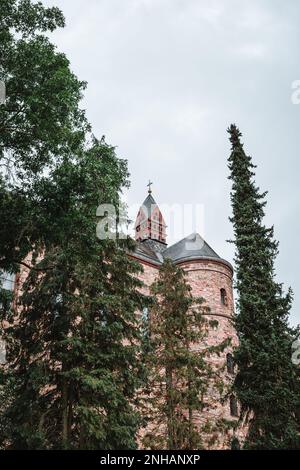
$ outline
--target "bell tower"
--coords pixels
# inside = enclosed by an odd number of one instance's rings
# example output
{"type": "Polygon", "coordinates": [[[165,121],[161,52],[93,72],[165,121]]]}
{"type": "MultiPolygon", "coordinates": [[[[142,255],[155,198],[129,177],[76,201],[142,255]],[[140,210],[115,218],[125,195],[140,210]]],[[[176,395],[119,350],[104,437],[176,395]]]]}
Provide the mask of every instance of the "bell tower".
{"type": "Polygon", "coordinates": [[[152,195],[152,187],[151,189],[152,184],[149,180],[148,189],[148,195],[144,201],[138,212],[135,224],[135,237],[136,241],[155,240],[153,241],[159,242],[166,245],[166,225],[161,212],[155,200],[152,195]]]}

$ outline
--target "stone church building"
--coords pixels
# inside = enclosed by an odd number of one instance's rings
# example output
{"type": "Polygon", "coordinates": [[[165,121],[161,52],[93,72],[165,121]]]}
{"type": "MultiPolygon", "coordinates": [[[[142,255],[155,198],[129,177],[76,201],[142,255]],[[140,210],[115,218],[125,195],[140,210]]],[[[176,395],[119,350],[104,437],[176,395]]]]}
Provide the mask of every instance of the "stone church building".
{"type": "MultiPolygon", "coordinates": [[[[138,243],[132,257],[143,266],[143,273],[141,278],[147,288],[153,283],[164,260],[168,258],[185,271],[186,275],[194,296],[202,297],[210,308],[210,319],[217,320],[219,326],[210,329],[207,340],[207,344],[219,344],[227,338],[231,338],[231,345],[222,354],[211,359],[217,367],[222,369],[222,379],[228,386],[232,383],[234,376],[234,367],[232,355],[232,349],[237,343],[236,333],[233,325],[232,318],[234,311],[233,284],[233,269],[231,264],[219,256],[198,233],[194,233],[170,246],[167,245],[166,223],[149,187],[148,195],[139,210],[135,224],[135,238],[138,243]]],[[[239,442],[243,437],[243,431],[237,428],[238,414],[238,405],[235,397],[225,390],[222,397],[212,389],[209,399],[209,407],[196,418],[201,426],[209,422],[214,424],[207,447],[213,449],[226,449],[239,446],[239,442]]]]}
{"type": "MultiPolygon", "coordinates": [[[[221,368],[222,380],[229,387],[234,378],[234,367],[232,353],[232,348],[238,343],[232,320],[234,309],[234,304],[232,283],[233,279],[233,269],[230,263],[219,256],[198,233],[194,233],[170,246],[167,245],[166,223],[149,187],[148,195],[138,212],[135,224],[135,238],[137,242],[136,249],[130,256],[140,263],[144,269],[140,277],[144,284],[146,292],[156,278],[160,267],[165,259],[170,258],[174,263],[185,271],[188,282],[192,288],[193,295],[203,298],[210,309],[210,319],[218,320],[218,326],[210,329],[206,344],[217,345],[227,338],[231,338],[231,345],[219,356],[210,358],[217,367],[221,368]]],[[[205,446],[211,449],[229,449],[233,446],[238,447],[244,436],[243,428],[237,426],[238,422],[238,404],[235,397],[225,389],[222,396],[211,387],[208,399],[209,405],[195,419],[195,423],[200,427],[209,423],[214,423],[205,446]]],[[[0,280],[2,287],[11,290],[19,289],[28,274],[28,269],[23,267],[15,280],[11,275],[1,273],[0,280]]],[[[0,340],[0,365],[5,363],[5,347],[0,340]]]]}

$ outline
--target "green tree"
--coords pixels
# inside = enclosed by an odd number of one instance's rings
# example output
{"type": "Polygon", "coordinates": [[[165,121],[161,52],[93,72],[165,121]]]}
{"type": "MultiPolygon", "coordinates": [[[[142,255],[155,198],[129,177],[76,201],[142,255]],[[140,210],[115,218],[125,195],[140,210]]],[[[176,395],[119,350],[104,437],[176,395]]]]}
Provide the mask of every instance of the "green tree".
{"type": "Polygon", "coordinates": [[[24,260],[36,239],[44,236],[44,232],[38,233],[38,226],[32,222],[37,216],[33,213],[37,207],[31,205],[33,189],[42,177],[54,167],[84,146],[87,131],[89,127],[84,114],[78,105],[86,84],[79,81],[70,69],[68,60],[65,55],[57,51],[46,34],[58,27],[64,26],[64,16],[58,8],[45,8],[40,2],[36,3],[29,0],[2,0],[0,15],[0,80],[6,84],[6,103],[0,106],[0,208],[1,217],[0,238],[0,268],[9,269],[17,268],[13,263],[24,260]]]}
{"type": "Polygon", "coordinates": [[[14,315],[4,317],[11,325],[3,331],[7,346],[7,384],[11,386],[11,379],[14,378],[14,398],[2,414],[2,422],[10,422],[11,426],[2,426],[2,443],[12,448],[22,449],[53,448],[111,449],[135,447],[135,436],[139,421],[135,406],[136,389],[141,386],[142,370],[139,360],[140,327],[136,313],[147,301],[139,291],[141,284],[136,278],[142,268],[128,257],[127,251],[133,247],[130,240],[99,240],[96,236],[96,209],[99,203],[107,203],[107,196],[118,207],[120,185],[127,185],[127,171],[125,162],[115,156],[114,149],[103,142],[97,142],[75,162],[66,162],[47,178],[43,187],[44,213],[45,222],[51,235],[47,244],[35,245],[30,262],[32,267],[23,286],[23,294],[18,300],[18,318],[14,315]]]}
{"type": "Polygon", "coordinates": [[[203,299],[192,295],[191,288],[186,279],[183,270],[175,266],[170,260],[166,260],[160,269],[159,276],[150,289],[155,302],[151,308],[148,331],[149,339],[145,353],[145,362],[148,374],[147,384],[143,391],[144,403],[143,413],[145,418],[146,429],[143,438],[143,443],[145,447],[153,449],[194,449],[201,448],[204,444],[203,435],[205,431],[195,421],[195,413],[200,414],[208,407],[208,393],[209,387],[216,389],[223,386],[222,380],[216,368],[209,360],[212,355],[220,354],[229,343],[229,339],[216,346],[207,346],[206,339],[209,329],[217,325],[216,320],[209,321],[204,317],[211,311],[203,303],[203,299]]]}
{"type": "Polygon", "coordinates": [[[241,140],[241,133],[234,124],[228,129],[231,145],[231,154],[228,161],[232,183],[231,199],[233,214],[231,219],[234,229],[236,276],[236,286],[238,294],[236,324],[240,344],[234,356],[239,369],[235,382],[235,388],[241,404],[241,416],[250,425],[245,447],[253,449],[276,449],[299,448],[299,396],[299,382],[296,368],[291,360],[291,344],[299,332],[289,326],[288,320],[292,299],[291,289],[285,295],[282,285],[276,281],[274,264],[278,251],[278,245],[273,236],[273,227],[269,228],[263,224],[266,192],[261,194],[254,181],[254,167],[251,157],[245,154],[241,140]]]}
{"type": "Polygon", "coordinates": [[[60,10],[27,0],[2,0],[0,16],[0,80],[5,81],[7,94],[6,104],[0,106],[0,160],[1,166],[0,189],[0,269],[15,273],[27,266],[26,280],[22,279],[22,294],[14,299],[1,289],[1,335],[5,338],[7,363],[1,373],[0,439],[2,448],[29,449],[48,448],[134,448],[138,416],[135,410],[135,392],[140,383],[140,365],[138,358],[140,329],[135,313],[146,301],[139,291],[140,285],[136,278],[141,268],[126,256],[132,245],[129,239],[97,239],[96,234],[96,210],[100,203],[111,204],[119,217],[121,189],[128,186],[127,162],[116,157],[114,148],[91,137],[88,124],[79,104],[84,86],[71,71],[68,59],[53,46],[46,34],[65,24],[60,10]]]}

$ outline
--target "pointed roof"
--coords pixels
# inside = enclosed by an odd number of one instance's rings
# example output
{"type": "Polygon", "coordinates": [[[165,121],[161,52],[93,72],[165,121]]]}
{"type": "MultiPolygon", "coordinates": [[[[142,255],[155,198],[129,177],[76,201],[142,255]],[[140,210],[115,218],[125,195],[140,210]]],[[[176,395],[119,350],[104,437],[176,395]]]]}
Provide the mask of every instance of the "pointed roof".
{"type": "Polygon", "coordinates": [[[219,256],[208,244],[198,233],[193,233],[166,249],[163,253],[164,259],[169,258],[173,261],[176,262],[188,259],[210,258],[221,259],[219,256]]]}
{"type": "Polygon", "coordinates": [[[157,204],[153,197],[151,193],[150,192],[144,201],[142,205],[142,207],[146,208],[147,212],[147,215],[149,218],[153,210],[157,205],[157,204]]]}
{"type": "Polygon", "coordinates": [[[157,245],[162,245],[159,247],[151,243],[154,240],[148,239],[138,243],[135,249],[134,253],[140,258],[153,263],[159,266],[163,263],[164,260],[163,257],[161,248],[166,246],[158,242],[157,245]]]}
{"type": "Polygon", "coordinates": [[[166,225],[162,214],[157,203],[156,202],[150,191],[148,195],[141,206],[139,214],[143,215],[145,217],[138,219],[140,218],[137,218],[135,224],[135,228],[140,224],[149,218],[151,218],[151,216],[153,212],[156,208],[158,208],[161,218],[161,224],[166,225]]]}
{"type": "Polygon", "coordinates": [[[138,243],[135,252],[138,258],[139,258],[157,265],[158,266],[162,264],[164,260],[169,258],[176,264],[184,261],[199,260],[199,259],[214,260],[218,261],[228,266],[233,271],[232,265],[227,261],[221,258],[198,233],[193,233],[168,248],[164,248],[159,243],[158,245],[151,240],[145,240],[138,243]]]}

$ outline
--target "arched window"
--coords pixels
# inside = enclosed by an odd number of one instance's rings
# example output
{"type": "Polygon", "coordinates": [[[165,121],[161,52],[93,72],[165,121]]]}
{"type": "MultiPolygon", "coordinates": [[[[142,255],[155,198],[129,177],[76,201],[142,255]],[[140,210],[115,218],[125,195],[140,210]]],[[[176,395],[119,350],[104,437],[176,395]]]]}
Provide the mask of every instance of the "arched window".
{"type": "Polygon", "coordinates": [[[223,288],[221,288],[220,291],[221,304],[225,306],[229,305],[228,304],[227,294],[225,289],[223,288]]]}
{"type": "Polygon", "coordinates": [[[227,353],[226,358],[227,371],[229,374],[233,374],[234,372],[234,362],[233,355],[231,353],[227,353]]]}
{"type": "Polygon", "coordinates": [[[236,396],[232,395],[230,397],[230,412],[231,416],[238,417],[238,408],[236,396]]]}

